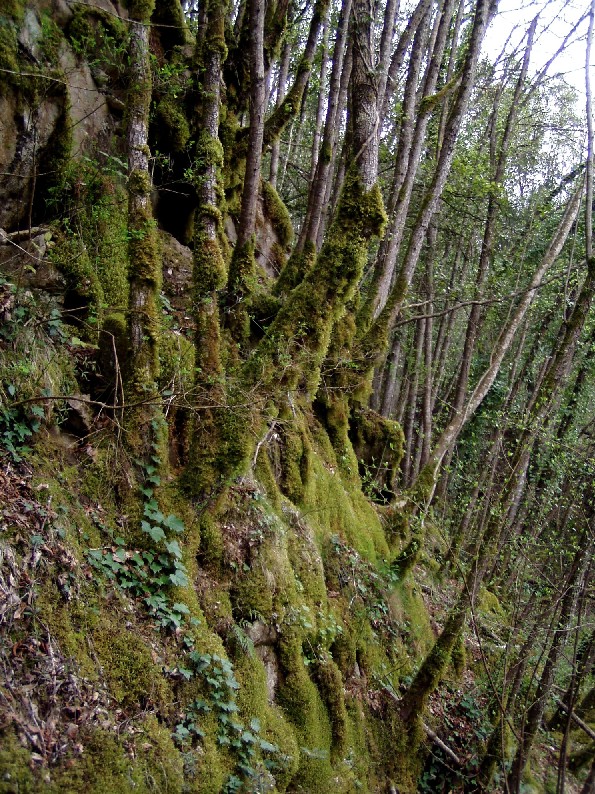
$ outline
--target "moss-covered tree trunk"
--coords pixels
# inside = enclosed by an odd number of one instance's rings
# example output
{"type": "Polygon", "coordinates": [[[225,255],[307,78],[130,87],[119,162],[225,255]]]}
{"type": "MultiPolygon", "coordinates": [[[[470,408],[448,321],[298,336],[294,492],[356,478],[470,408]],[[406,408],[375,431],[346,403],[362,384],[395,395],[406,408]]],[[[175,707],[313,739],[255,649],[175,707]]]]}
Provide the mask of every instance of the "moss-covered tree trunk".
{"type": "Polygon", "coordinates": [[[250,67],[250,119],[237,241],[230,263],[227,317],[233,335],[238,342],[245,343],[249,334],[249,317],[246,304],[254,287],[255,279],[254,238],[261,169],[266,95],[264,54],[264,34],[265,6],[263,0],[249,0],[250,41],[249,59],[250,67]]]}
{"type": "Polygon", "coordinates": [[[155,2],[148,1],[131,4],[130,47],[130,64],[127,111],[128,195],[129,271],[129,332],[131,360],[131,388],[136,397],[148,397],[154,390],[159,364],[158,349],[159,327],[158,302],[161,280],[161,267],[156,226],[153,218],[151,200],[151,180],[149,169],[148,129],[152,84],[149,56],[149,23],[155,2]]]}
{"type": "Polygon", "coordinates": [[[206,468],[213,464],[213,459],[205,455],[205,446],[219,446],[222,441],[218,438],[216,413],[225,405],[225,392],[221,354],[219,295],[226,283],[227,271],[224,252],[222,248],[223,224],[220,206],[223,195],[222,175],[223,159],[223,148],[219,138],[220,106],[222,67],[227,54],[225,39],[225,23],[227,7],[225,0],[210,0],[204,6],[205,20],[205,34],[197,40],[195,59],[198,87],[198,104],[195,115],[197,145],[195,154],[194,181],[199,202],[195,212],[193,262],[193,308],[195,319],[195,386],[196,400],[204,406],[197,410],[191,424],[189,456],[182,479],[192,494],[204,492],[206,468]]]}

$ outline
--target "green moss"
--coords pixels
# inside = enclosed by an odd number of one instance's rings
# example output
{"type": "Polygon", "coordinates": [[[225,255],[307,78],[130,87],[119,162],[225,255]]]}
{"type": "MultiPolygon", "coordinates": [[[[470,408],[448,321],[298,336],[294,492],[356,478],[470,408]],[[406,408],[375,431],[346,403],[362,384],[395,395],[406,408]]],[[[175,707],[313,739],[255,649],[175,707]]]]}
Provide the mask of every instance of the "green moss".
{"type": "MultiPolygon", "coordinates": [[[[101,309],[108,313],[122,313],[128,309],[128,237],[126,192],[119,177],[102,171],[113,168],[112,158],[106,156],[95,162],[88,160],[83,163],[71,159],[71,133],[69,120],[64,113],[64,122],[67,126],[62,133],[56,128],[54,135],[56,139],[47,153],[48,162],[45,167],[49,171],[48,180],[43,187],[43,195],[49,197],[46,208],[68,218],[62,224],[66,237],[77,239],[79,247],[84,248],[89,268],[93,270],[100,287],[101,309]]],[[[69,238],[70,248],[76,244],[69,238]]],[[[64,256],[65,264],[70,265],[64,256]]]]}
{"type": "Polygon", "coordinates": [[[403,696],[401,703],[401,715],[406,723],[416,719],[421,715],[429,697],[434,691],[449,664],[451,657],[451,652],[459,640],[466,613],[467,612],[460,601],[451,611],[446,621],[443,629],[432,648],[423,661],[413,680],[403,696]]]}
{"type": "Polygon", "coordinates": [[[126,196],[122,186],[115,180],[105,176],[100,181],[95,190],[90,191],[86,205],[87,225],[85,236],[87,240],[87,249],[91,252],[102,288],[106,310],[125,312],[128,304],[128,232],[126,218],[126,196]]]}
{"type": "Polygon", "coordinates": [[[92,634],[92,643],[100,663],[111,694],[123,708],[138,709],[157,704],[162,705],[171,699],[167,684],[161,673],[160,669],[153,661],[149,648],[138,635],[119,625],[102,621],[102,625],[92,634]]]}
{"type": "Polygon", "coordinates": [[[184,794],[221,794],[230,773],[231,765],[222,758],[221,750],[214,737],[206,736],[198,751],[187,753],[185,758],[186,764],[186,776],[184,794]]]}
{"type": "Polygon", "coordinates": [[[324,537],[335,534],[343,538],[365,558],[372,561],[387,558],[389,550],[378,515],[363,493],[344,481],[337,462],[325,465],[319,456],[315,452],[311,457],[311,475],[308,479],[303,501],[310,506],[311,513],[309,520],[313,527],[324,537]]]}
{"type": "Polygon", "coordinates": [[[360,473],[370,495],[383,501],[389,501],[394,483],[403,454],[404,437],[402,429],[397,422],[385,418],[370,409],[357,409],[351,412],[349,426],[349,436],[358,460],[360,473]]]}
{"type": "Polygon", "coordinates": [[[402,794],[413,794],[418,791],[418,782],[421,771],[417,750],[424,735],[417,725],[409,734],[403,724],[397,710],[392,703],[383,703],[380,713],[369,710],[366,715],[371,761],[371,777],[385,787],[388,781],[402,794]]]}
{"type": "Polygon", "coordinates": [[[7,87],[19,87],[19,82],[18,74],[19,70],[17,28],[14,20],[8,15],[1,14],[0,17],[0,66],[3,70],[0,74],[0,85],[7,87]]]}
{"type": "Polygon", "coordinates": [[[300,387],[312,395],[317,391],[321,364],[327,352],[333,327],[342,314],[361,277],[366,260],[370,236],[381,233],[386,219],[380,192],[377,186],[365,193],[356,175],[351,172],[347,177],[335,219],[330,229],[316,264],[284,304],[248,364],[246,374],[251,382],[261,382],[284,392],[300,387]]]}
{"type": "Polygon", "coordinates": [[[300,750],[295,732],[278,706],[268,702],[266,673],[263,665],[256,655],[244,654],[236,663],[235,670],[240,686],[238,694],[238,703],[241,715],[247,723],[255,717],[261,725],[260,736],[279,749],[266,755],[275,779],[275,791],[284,792],[292,780],[298,768],[300,750]]]}
{"type": "Polygon", "coordinates": [[[44,789],[52,794],[74,794],[83,790],[92,794],[104,794],[108,791],[114,794],[129,794],[132,787],[136,791],[148,793],[151,789],[141,764],[132,759],[121,742],[116,736],[105,730],[95,729],[85,733],[81,738],[84,751],[71,768],[61,769],[52,776],[52,782],[44,789]]]}
{"type": "MultiPolygon", "coordinates": [[[[137,347],[131,351],[133,355],[131,359],[133,370],[129,383],[133,393],[146,397],[147,391],[152,389],[159,372],[159,341],[161,326],[161,317],[157,305],[157,298],[161,289],[162,271],[160,249],[156,225],[152,215],[150,203],[141,209],[141,205],[135,201],[138,208],[134,211],[130,211],[128,220],[129,230],[128,254],[131,265],[129,271],[130,295],[138,295],[141,291],[146,292],[140,320],[143,335],[142,342],[137,341],[137,347]]],[[[130,175],[128,184],[130,196],[148,196],[150,189],[150,175],[143,171],[133,171],[130,175]]],[[[135,310],[135,306],[130,306],[131,313],[135,310]]]]}
{"type": "Polygon", "coordinates": [[[260,449],[254,469],[254,473],[258,481],[264,489],[266,494],[267,500],[271,505],[274,510],[278,512],[281,508],[281,493],[278,487],[270,458],[266,450],[260,449]]]}
{"type": "Polygon", "coordinates": [[[29,79],[22,78],[18,75],[21,70],[20,63],[18,39],[18,30],[24,18],[26,7],[26,3],[22,0],[7,0],[2,6],[0,13],[0,68],[4,71],[0,71],[0,86],[4,89],[14,89],[22,91],[30,97],[34,92],[34,83],[29,79]]]}
{"type": "Polygon", "coordinates": [[[288,293],[293,289],[300,284],[304,277],[310,272],[316,261],[316,249],[314,245],[308,242],[304,245],[304,250],[300,252],[293,251],[287,263],[283,268],[277,281],[274,288],[275,294],[282,295],[288,293]]]}
{"type": "Polygon", "coordinates": [[[281,640],[279,658],[283,676],[278,692],[277,700],[295,729],[301,750],[298,770],[292,784],[294,788],[323,793],[335,791],[330,756],[332,740],[332,730],[328,714],[317,688],[309,676],[303,662],[301,643],[290,635],[281,640]]]}
{"type": "Polygon", "coordinates": [[[140,733],[137,742],[140,747],[139,761],[145,768],[145,777],[150,788],[166,794],[177,794],[184,790],[184,766],[181,754],[172,741],[170,729],[159,723],[154,715],[149,715],[140,727],[140,733]]]}
{"type": "Polygon", "coordinates": [[[9,724],[0,731],[0,794],[29,794],[36,790],[35,780],[30,766],[30,753],[19,742],[9,724]]]}
{"type": "Polygon", "coordinates": [[[156,124],[158,125],[160,145],[167,150],[178,152],[184,151],[190,138],[190,127],[186,117],[178,102],[172,97],[165,97],[158,104],[155,111],[156,119],[156,124]]]}
{"type": "Polygon", "coordinates": [[[263,336],[278,312],[280,308],[281,304],[278,298],[271,294],[268,282],[257,284],[257,286],[251,296],[249,310],[251,325],[251,343],[256,344],[263,336]]]}
{"type": "MultiPolygon", "coordinates": [[[[411,532],[409,541],[403,550],[397,555],[392,564],[394,571],[400,578],[404,578],[408,572],[412,570],[419,560],[423,549],[425,537],[425,522],[418,517],[413,521],[409,522],[411,532]]],[[[436,467],[432,464],[427,464],[421,471],[409,492],[407,493],[403,511],[406,516],[415,516],[420,507],[427,505],[435,487],[436,467]]]]}
{"type": "Polygon", "coordinates": [[[227,277],[227,268],[218,241],[206,238],[203,234],[195,235],[193,259],[193,279],[194,299],[197,304],[211,296],[213,292],[220,290],[225,284],[227,277]]]}
{"type": "Polygon", "coordinates": [[[126,6],[127,5],[131,19],[148,22],[150,19],[155,7],[155,0],[127,0],[126,6]]]}
{"type": "Polygon", "coordinates": [[[122,373],[126,369],[128,356],[128,343],[126,317],[124,313],[114,312],[104,316],[99,334],[99,360],[102,373],[111,384],[116,384],[122,373]]]}
{"type": "Polygon", "coordinates": [[[483,587],[481,587],[478,594],[477,605],[478,610],[484,613],[490,614],[493,616],[503,616],[504,612],[503,608],[498,598],[495,594],[483,587]]]}
{"type": "Polygon", "coordinates": [[[60,48],[64,40],[64,36],[61,30],[47,12],[41,14],[41,25],[42,33],[39,45],[42,56],[47,63],[55,67],[58,63],[60,52],[60,48]]]}
{"type": "MultiPolygon", "coordinates": [[[[71,294],[71,300],[77,308],[84,321],[91,317],[101,319],[104,302],[104,293],[97,273],[91,262],[88,252],[82,240],[75,235],[66,232],[54,235],[55,246],[51,251],[49,257],[52,261],[65,276],[67,288],[71,294]]],[[[80,330],[82,337],[95,341],[95,332],[85,323],[80,330]]]]}
{"type": "Polygon", "coordinates": [[[302,434],[288,423],[282,427],[281,432],[282,455],[281,453],[282,469],[280,483],[281,491],[295,504],[299,504],[303,498],[308,465],[307,458],[307,449],[304,443],[305,439],[302,434]]]}
{"type": "Polygon", "coordinates": [[[250,325],[247,302],[256,285],[255,238],[251,238],[244,246],[236,245],[231,258],[226,301],[227,305],[226,316],[226,324],[230,329],[235,340],[243,344],[249,339],[250,325]]]}
{"type": "Polygon", "coordinates": [[[160,0],[155,5],[155,9],[152,19],[153,23],[163,26],[160,32],[161,40],[165,49],[169,50],[174,47],[181,47],[192,42],[192,37],[186,23],[186,18],[181,5],[180,0],[160,0]]]}
{"type": "Polygon", "coordinates": [[[451,663],[456,677],[461,677],[466,667],[466,651],[463,637],[461,635],[455,644],[451,653],[451,663]]]}
{"type": "Polygon", "coordinates": [[[223,403],[218,407],[201,411],[196,423],[196,432],[200,434],[200,445],[196,445],[182,475],[182,483],[185,490],[196,497],[203,498],[207,497],[214,498],[236,473],[248,463],[254,444],[251,430],[258,419],[257,415],[250,415],[242,397],[238,394],[238,405],[233,405],[233,395],[227,395],[228,403],[223,403]]]}
{"type": "Polygon", "coordinates": [[[281,246],[285,249],[289,248],[293,242],[294,234],[293,227],[289,213],[285,205],[273,185],[266,181],[262,181],[261,186],[265,216],[270,222],[279,240],[281,246]]]}
{"type": "Polygon", "coordinates": [[[345,703],[343,678],[338,667],[332,659],[325,658],[317,661],[315,665],[315,675],[318,686],[330,718],[332,733],[332,752],[331,759],[335,761],[342,758],[345,752],[347,743],[347,714],[345,703]]]}
{"type": "Polygon", "coordinates": [[[409,654],[411,659],[422,658],[429,652],[435,642],[435,637],[420,589],[410,577],[399,582],[389,599],[392,611],[398,621],[407,625],[408,631],[407,641],[409,654]]]}
{"type": "Polygon", "coordinates": [[[194,368],[195,348],[193,344],[180,333],[166,329],[161,336],[159,349],[160,361],[160,377],[159,384],[171,390],[174,395],[185,395],[191,392],[194,382],[194,368]]]}
{"type": "Polygon", "coordinates": [[[256,561],[247,572],[238,577],[236,583],[232,589],[231,595],[233,602],[233,611],[236,620],[246,619],[251,620],[256,613],[266,622],[272,619],[273,607],[273,594],[265,570],[260,562],[256,561]]]}
{"type": "Polygon", "coordinates": [[[98,7],[82,4],[78,4],[73,7],[73,15],[65,31],[68,40],[75,53],[87,62],[99,66],[109,79],[118,79],[125,70],[125,56],[128,39],[128,32],[127,23],[116,16],[98,7]]]}

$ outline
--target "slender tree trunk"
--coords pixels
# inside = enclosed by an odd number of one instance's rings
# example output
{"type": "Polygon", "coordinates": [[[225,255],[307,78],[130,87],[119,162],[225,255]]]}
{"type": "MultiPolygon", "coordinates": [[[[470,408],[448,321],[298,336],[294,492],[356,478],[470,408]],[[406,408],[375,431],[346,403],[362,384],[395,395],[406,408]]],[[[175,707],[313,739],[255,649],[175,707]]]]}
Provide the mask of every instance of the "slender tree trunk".
{"type": "Polygon", "coordinates": [[[149,23],[154,3],[131,7],[130,42],[130,63],[128,99],[127,149],[128,155],[128,190],[129,268],[129,333],[131,353],[131,371],[130,386],[137,396],[148,397],[154,390],[159,368],[159,313],[157,305],[161,282],[161,268],[156,227],[153,217],[150,196],[152,187],[149,166],[148,129],[152,84],[149,57],[149,23]]]}
{"type": "MultiPolygon", "coordinates": [[[[487,213],[475,286],[475,297],[477,301],[471,306],[461,364],[453,402],[451,416],[459,414],[463,407],[467,392],[470,370],[481,326],[484,311],[479,301],[482,295],[492,258],[497,219],[500,202],[493,192],[489,195],[487,213]]],[[[530,26],[527,36],[527,42],[520,71],[504,128],[498,154],[492,154],[492,161],[497,158],[493,180],[496,185],[501,185],[504,178],[509,146],[519,109],[522,92],[525,88],[534,35],[537,22],[536,17],[530,26]]],[[[495,149],[498,123],[497,106],[495,106],[492,114],[491,125],[492,132],[490,138],[495,149]]]]}
{"type": "Polygon", "coordinates": [[[576,553],[566,587],[560,610],[560,614],[533,702],[528,712],[521,741],[518,748],[507,782],[512,794],[518,794],[525,765],[543,716],[552,685],[555,672],[570,621],[575,609],[578,594],[577,585],[582,579],[589,561],[590,555],[586,553],[585,543],[586,533],[581,547],[576,553]]]}
{"type": "Polygon", "coordinates": [[[266,122],[261,140],[267,145],[271,145],[275,139],[279,136],[289,121],[294,117],[301,107],[310,75],[319,36],[321,29],[328,14],[329,0],[317,0],[314,7],[307,40],[304,51],[298,65],[296,74],[293,84],[280,104],[273,112],[266,122]]]}
{"type": "Polygon", "coordinates": [[[431,224],[428,233],[428,246],[425,280],[426,289],[425,294],[427,309],[429,316],[426,320],[424,344],[424,387],[422,403],[422,442],[419,466],[416,470],[416,477],[419,472],[419,468],[424,466],[428,460],[431,448],[432,435],[433,391],[433,363],[432,359],[433,347],[433,320],[432,315],[434,304],[434,279],[433,270],[436,242],[437,229],[435,224],[431,224]]]}
{"type": "MultiPolygon", "coordinates": [[[[286,93],[286,87],[289,69],[291,50],[290,44],[286,42],[283,47],[277,88],[276,103],[277,108],[281,105],[286,93]]],[[[278,136],[274,141],[271,148],[270,176],[269,180],[272,186],[277,187],[277,180],[279,167],[280,147],[280,139],[278,136]]]]}
{"type": "Polygon", "coordinates": [[[447,425],[436,442],[426,468],[431,467],[433,479],[445,454],[455,443],[463,427],[482,402],[492,385],[499,371],[501,364],[524,317],[535,296],[536,292],[547,272],[560,253],[578,213],[582,187],[571,198],[554,236],[534,275],[528,288],[521,298],[513,315],[506,327],[501,332],[493,348],[489,366],[481,377],[462,410],[447,425]]]}
{"type": "Polygon", "coordinates": [[[315,246],[323,208],[325,202],[336,142],[339,115],[342,110],[340,103],[342,75],[345,71],[345,61],[351,5],[351,0],[343,0],[333,55],[333,61],[329,85],[327,111],[321,147],[317,157],[316,170],[310,185],[307,209],[296,247],[296,254],[302,254],[307,242],[311,248],[315,246]]]}
{"type": "Polygon", "coordinates": [[[193,306],[196,319],[195,347],[196,386],[202,402],[213,403],[213,408],[206,407],[197,412],[190,436],[189,453],[182,481],[189,492],[200,498],[209,487],[209,470],[213,463],[213,457],[205,454],[206,449],[219,446],[221,442],[218,415],[226,401],[222,380],[223,368],[221,358],[219,294],[226,284],[227,272],[224,254],[221,248],[222,218],[219,206],[223,193],[221,170],[223,166],[223,149],[219,139],[220,95],[223,62],[227,53],[225,42],[225,26],[226,4],[220,0],[210,0],[205,4],[206,22],[205,36],[197,46],[196,67],[202,78],[199,104],[196,110],[197,144],[196,158],[197,172],[195,184],[199,203],[195,213],[193,257],[193,306]]]}
{"type": "Polygon", "coordinates": [[[323,22],[321,52],[321,61],[319,73],[319,93],[312,144],[310,173],[309,184],[312,184],[315,176],[317,165],[323,125],[323,120],[324,110],[330,100],[327,91],[326,83],[327,79],[328,55],[329,23],[328,15],[323,22]]]}
{"type": "MultiPolygon", "coordinates": [[[[382,95],[379,89],[378,99],[378,103],[380,115],[383,119],[387,117],[389,102],[393,96],[398,75],[403,65],[406,52],[409,45],[416,33],[420,24],[430,9],[432,4],[432,0],[420,0],[416,6],[400,36],[388,68],[385,89],[382,95]]],[[[379,88],[383,85],[380,82],[379,88]]]]}
{"type": "Polygon", "coordinates": [[[246,303],[255,285],[254,237],[258,199],[260,190],[260,174],[264,133],[265,97],[264,34],[265,5],[264,0],[249,0],[250,44],[249,58],[250,68],[250,121],[237,240],[230,263],[227,294],[228,307],[226,317],[234,338],[241,344],[246,342],[249,335],[249,318],[246,303]]]}
{"type": "MultiPolygon", "coordinates": [[[[463,117],[468,105],[475,79],[478,60],[482,43],[490,17],[497,7],[497,0],[478,0],[475,9],[474,20],[464,65],[458,82],[459,86],[444,134],[444,138],[436,168],[429,187],[423,199],[421,207],[413,226],[408,246],[398,275],[390,293],[383,305],[384,298],[379,301],[376,308],[376,318],[362,340],[361,346],[365,359],[368,351],[377,351],[380,343],[394,324],[410,285],[419,257],[428,226],[435,212],[446,182],[454,156],[455,146],[463,117]]],[[[391,284],[392,257],[383,269],[379,284],[391,284]]],[[[433,106],[433,100],[428,103],[426,114],[433,106]]]]}
{"type": "Polygon", "coordinates": [[[250,123],[244,181],[238,231],[237,249],[241,249],[248,243],[254,234],[257,202],[258,201],[264,127],[265,101],[265,77],[263,49],[265,6],[263,0],[249,0],[251,40],[250,55],[250,123]]]}

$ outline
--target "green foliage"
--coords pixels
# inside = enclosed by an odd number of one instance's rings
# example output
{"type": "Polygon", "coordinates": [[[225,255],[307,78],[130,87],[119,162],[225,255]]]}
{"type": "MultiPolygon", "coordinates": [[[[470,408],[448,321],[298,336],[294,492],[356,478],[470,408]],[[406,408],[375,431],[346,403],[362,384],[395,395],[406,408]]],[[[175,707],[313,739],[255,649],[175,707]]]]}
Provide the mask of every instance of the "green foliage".
{"type": "Polygon", "coordinates": [[[123,76],[127,67],[128,39],[128,30],[126,24],[115,15],[109,13],[98,7],[91,7],[79,4],[74,7],[74,13],[66,31],[67,38],[74,52],[89,65],[92,71],[99,70],[106,74],[106,79],[117,80],[123,76]]]}
{"type": "MultiPolygon", "coordinates": [[[[188,586],[189,582],[186,568],[182,561],[182,550],[175,536],[183,534],[185,530],[184,522],[173,514],[165,516],[160,510],[153,490],[162,483],[159,471],[163,463],[158,455],[159,443],[153,442],[153,458],[148,462],[142,462],[146,485],[141,490],[144,497],[143,518],[140,523],[142,532],[151,540],[151,549],[126,549],[126,541],[120,537],[116,537],[112,546],[89,550],[88,555],[89,562],[104,573],[132,596],[141,600],[160,628],[176,633],[182,631],[189,621],[193,626],[197,623],[196,618],[190,617],[190,609],[183,603],[174,601],[170,594],[171,587],[183,588],[188,586]]],[[[193,641],[189,634],[183,634],[183,641],[192,647],[193,641]]]]}
{"type": "Polygon", "coordinates": [[[128,263],[127,248],[129,237],[126,220],[126,195],[123,185],[127,165],[117,156],[103,153],[94,158],[83,157],[80,161],[71,161],[61,171],[56,184],[48,189],[48,208],[54,213],[60,213],[63,235],[51,255],[53,261],[66,274],[70,288],[88,308],[91,317],[101,317],[103,312],[126,311],[128,301],[128,263]]]}
{"type": "Polygon", "coordinates": [[[265,769],[274,769],[277,765],[275,758],[280,749],[260,736],[261,725],[258,718],[251,718],[248,728],[241,722],[238,716],[239,709],[236,700],[236,693],[239,688],[231,663],[226,659],[215,654],[203,654],[193,651],[188,655],[189,669],[186,675],[197,675],[203,682],[207,692],[207,700],[197,698],[189,704],[184,720],[176,726],[174,737],[182,746],[193,738],[199,740],[205,738],[199,724],[200,718],[213,712],[217,721],[217,742],[220,747],[228,748],[235,760],[235,770],[227,780],[223,791],[227,794],[244,790],[244,786],[256,781],[259,777],[258,763],[262,757],[265,769]]]}
{"type": "Polygon", "coordinates": [[[70,393],[75,383],[73,362],[69,354],[69,346],[81,341],[70,335],[62,320],[62,312],[51,302],[35,296],[31,291],[20,289],[12,282],[0,276],[0,297],[4,322],[0,328],[0,444],[18,462],[30,449],[28,443],[44,421],[48,421],[63,408],[63,403],[54,400],[44,401],[42,397],[70,393]]]}

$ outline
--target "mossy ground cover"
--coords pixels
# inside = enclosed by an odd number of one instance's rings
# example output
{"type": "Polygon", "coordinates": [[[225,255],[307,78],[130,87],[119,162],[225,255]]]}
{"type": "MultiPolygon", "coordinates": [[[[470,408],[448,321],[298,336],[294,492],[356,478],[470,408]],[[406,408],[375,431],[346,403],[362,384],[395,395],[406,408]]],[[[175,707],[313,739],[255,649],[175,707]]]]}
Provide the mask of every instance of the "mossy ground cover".
{"type": "MultiPolygon", "coordinates": [[[[376,773],[367,736],[368,688],[362,689],[356,681],[377,689],[395,657],[387,655],[381,635],[388,604],[381,604],[379,588],[375,614],[372,604],[359,594],[354,607],[352,591],[341,587],[329,598],[328,565],[324,552],[330,538],[341,535],[344,551],[370,573],[385,550],[380,521],[361,493],[342,483],[323,463],[332,452],[330,445],[318,452],[311,438],[308,452],[310,467],[304,475],[304,497],[298,508],[282,495],[273,477],[268,488],[278,492],[268,496],[257,481],[239,481],[215,521],[215,531],[222,540],[218,555],[202,557],[210,542],[192,507],[172,485],[157,492],[164,511],[174,505],[188,529],[181,541],[191,582],[199,582],[201,571],[210,571],[211,583],[217,584],[202,594],[191,586],[176,589],[171,596],[185,602],[199,623],[192,630],[195,648],[230,659],[239,685],[237,697],[238,716],[244,725],[257,719],[262,742],[275,748],[256,760],[255,770],[270,777],[276,791],[364,791],[376,773]],[[257,619],[275,627],[274,653],[277,659],[278,677],[273,703],[261,654],[249,642],[233,642],[233,636],[242,636],[257,619]],[[321,494],[324,486],[337,501],[332,511],[307,494],[321,494]],[[360,553],[349,545],[349,537],[359,538],[360,553]],[[313,490],[312,477],[321,477],[320,491],[313,490]]],[[[21,724],[26,719],[26,701],[15,705],[2,741],[14,749],[2,757],[4,771],[25,790],[76,791],[84,778],[92,791],[149,790],[153,778],[165,791],[222,791],[236,771],[233,751],[219,744],[217,721],[204,714],[200,720],[201,735],[183,746],[174,742],[176,728],[197,696],[209,704],[209,691],[197,676],[186,679],[186,654],[178,636],[158,631],[152,618],[139,603],[87,564],[89,548],[112,548],[118,535],[124,536],[128,547],[137,547],[141,537],[134,528],[141,505],[133,492],[123,502],[102,473],[115,453],[109,442],[92,454],[68,454],[49,477],[45,464],[48,455],[59,456],[50,437],[38,444],[25,469],[14,469],[14,477],[26,480],[26,492],[34,507],[17,522],[7,513],[4,517],[10,544],[21,561],[40,548],[46,558],[20,621],[11,622],[14,639],[27,623],[26,635],[45,645],[31,646],[49,666],[50,650],[77,683],[77,705],[61,704],[55,722],[67,737],[62,749],[47,757],[38,752],[21,724]],[[83,719],[81,703],[99,703],[97,713],[83,719]],[[31,751],[40,756],[31,769],[31,751]],[[36,538],[36,522],[44,527],[36,538]]]]}

